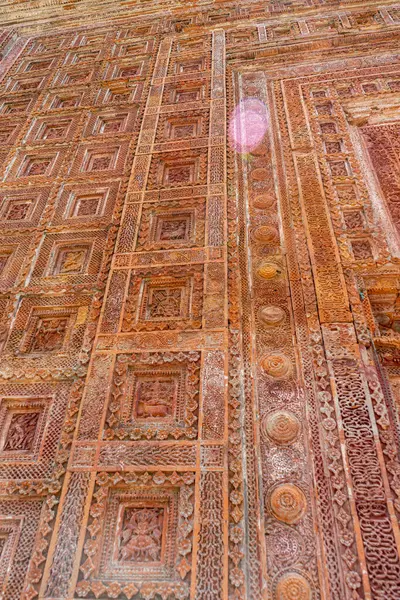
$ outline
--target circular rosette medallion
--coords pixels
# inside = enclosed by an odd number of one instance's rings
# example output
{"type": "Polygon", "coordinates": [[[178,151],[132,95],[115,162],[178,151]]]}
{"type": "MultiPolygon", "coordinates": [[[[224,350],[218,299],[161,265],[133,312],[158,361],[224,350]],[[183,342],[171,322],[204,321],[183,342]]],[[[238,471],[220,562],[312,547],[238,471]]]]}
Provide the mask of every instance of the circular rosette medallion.
{"type": "Polygon", "coordinates": [[[312,592],[310,584],[306,578],[297,572],[288,572],[279,579],[276,586],[275,599],[278,600],[312,600],[312,592]]]}
{"type": "Polygon", "coordinates": [[[290,359],[286,356],[282,354],[272,354],[265,357],[262,361],[262,367],[266,373],[272,377],[277,378],[284,378],[290,375],[292,369],[292,365],[290,359]]]}
{"type": "Polygon", "coordinates": [[[264,306],[259,309],[259,317],[261,322],[266,326],[270,327],[274,327],[280,325],[284,321],[286,314],[282,308],[278,306],[268,305],[270,306],[264,306]]]}
{"type": "Polygon", "coordinates": [[[297,523],[303,516],[307,507],[307,501],[305,495],[299,487],[293,484],[286,483],[277,486],[270,494],[269,503],[272,513],[278,520],[291,525],[297,523]]]}
{"type": "Polygon", "coordinates": [[[267,436],[268,438],[277,444],[282,445],[290,444],[294,442],[298,436],[300,429],[300,424],[297,418],[293,413],[286,411],[278,411],[267,415],[262,419],[261,428],[261,432],[264,438],[267,436]]]}

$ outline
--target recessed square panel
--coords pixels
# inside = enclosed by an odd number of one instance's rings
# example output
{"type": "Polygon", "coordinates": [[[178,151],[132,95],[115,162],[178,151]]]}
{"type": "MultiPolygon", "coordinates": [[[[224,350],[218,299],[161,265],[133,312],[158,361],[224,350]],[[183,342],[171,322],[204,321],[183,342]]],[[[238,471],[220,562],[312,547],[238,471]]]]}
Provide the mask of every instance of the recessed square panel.
{"type": "Polygon", "coordinates": [[[32,369],[36,372],[42,369],[52,369],[54,373],[73,370],[78,365],[78,356],[81,351],[84,333],[88,316],[88,308],[92,300],[92,295],[85,293],[65,293],[61,296],[28,295],[22,298],[15,318],[12,324],[12,328],[3,353],[3,367],[13,364],[13,370],[18,366],[28,371],[32,369]]]}
{"type": "Polygon", "coordinates": [[[197,328],[201,327],[202,287],[203,289],[203,265],[195,265],[189,268],[179,267],[174,270],[170,268],[151,270],[147,273],[139,271],[134,271],[131,276],[127,303],[125,308],[123,324],[123,331],[129,331],[197,328]]]}
{"type": "Polygon", "coordinates": [[[135,354],[128,357],[122,356],[118,358],[114,374],[110,398],[110,404],[106,419],[107,427],[104,435],[108,440],[116,437],[120,439],[183,438],[194,439],[197,435],[200,354],[196,353],[187,354],[166,352],[162,354],[135,354]],[[125,392],[123,397],[118,394],[118,388],[123,383],[125,392]]]}
{"type": "Polygon", "coordinates": [[[79,120],[79,116],[71,114],[69,115],[64,115],[40,117],[35,118],[32,123],[27,136],[27,142],[31,144],[44,144],[59,143],[71,140],[76,131],[79,120]]]}
{"type": "Polygon", "coordinates": [[[133,82],[129,80],[128,81],[118,82],[111,82],[106,86],[100,88],[96,94],[95,99],[95,105],[100,106],[116,106],[137,103],[142,99],[143,87],[143,82],[133,82]]]}
{"type": "Polygon", "coordinates": [[[195,201],[189,199],[185,201],[168,203],[168,206],[157,206],[151,203],[143,205],[138,240],[137,239],[136,251],[199,246],[204,246],[204,238],[205,202],[204,198],[200,198],[195,201]]]}
{"type": "Polygon", "coordinates": [[[149,175],[147,189],[162,188],[170,188],[206,184],[207,152],[203,148],[198,150],[188,150],[181,154],[175,153],[166,153],[153,155],[149,175]]]}
{"type": "Polygon", "coordinates": [[[65,147],[53,148],[49,149],[21,150],[17,156],[7,176],[7,180],[24,180],[41,181],[46,180],[57,175],[62,165],[67,151],[65,147]]]}
{"type": "Polygon", "coordinates": [[[166,597],[186,597],[190,590],[191,555],[193,531],[194,474],[188,473],[171,474],[160,472],[145,476],[139,473],[130,473],[129,478],[122,477],[119,484],[114,484],[110,473],[99,473],[88,524],[86,541],[81,561],[80,574],[76,592],[77,596],[102,590],[105,594],[114,595],[116,577],[120,586],[139,597],[145,597],[149,589],[166,590],[166,597]],[[89,562],[96,566],[88,571],[89,562]],[[101,495],[101,504],[95,500],[101,495]]]}
{"type": "Polygon", "coordinates": [[[41,188],[18,190],[12,189],[0,191],[0,228],[5,229],[19,229],[22,227],[28,227],[38,225],[51,188],[41,188]]]}
{"type": "Polygon", "coordinates": [[[123,109],[119,108],[103,111],[94,112],[89,113],[84,131],[84,137],[88,137],[92,136],[99,137],[106,136],[130,133],[134,130],[137,113],[137,107],[123,109]]]}
{"type": "Polygon", "coordinates": [[[68,68],[58,71],[52,83],[52,87],[70,86],[81,85],[87,85],[91,80],[93,76],[93,66],[82,66],[80,69],[79,67],[73,68],[75,67],[68,68]]]}
{"type": "Polygon", "coordinates": [[[61,283],[71,285],[85,284],[86,285],[95,284],[100,270],[108,231],[98,230],[76,232],[48,233],[45,236],[32,272],[29,286],[59,286],[61,283]]]}
{"type": "Polygon", "coordinates": [[[25,260],[32,241],[33,233],[28,234],[8,232],[6,235],[3,234],[0,245],[0,291],[4,291],[17,285],[21,270],[25,260]]]}
{"type": "Polygon", "coordinates": [[[25,115],[32,109],[34,104],[36,100],[36,97],[31,95],[26,96],[19,96],[12,98],[7,97],[0,100],[0,116],[14,116],[25,115]]]}
{"type": "Polygon", "coordinates": [[[123,173],[126,161],[129,144],[128,140],[114,143],[105,142],[96,144],[83,144],[79,146],[70,171],[70,176],[97,176],[101,177],[113,175],[119,176],[123,173]]]}
{"type": "Polygon", "coordinates": [[[120,185],[119,181],[94,184],[75,184],[65,185],[60,191],[59,197],[57,201],[55,213],[52,223],[55,224],[68,222],[73,223],[99,222],[105,220],[109,222],[116,202],[120,185]]]}

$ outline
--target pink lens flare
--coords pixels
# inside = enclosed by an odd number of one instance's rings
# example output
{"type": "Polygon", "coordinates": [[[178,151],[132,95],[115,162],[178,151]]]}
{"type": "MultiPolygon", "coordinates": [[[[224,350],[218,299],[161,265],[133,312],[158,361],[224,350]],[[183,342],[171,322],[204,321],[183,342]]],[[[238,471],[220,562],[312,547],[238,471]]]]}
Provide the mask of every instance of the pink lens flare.
{"type": "Polygon", "coordinates": [[[268,120],[266,106],[259,100],[255,98],[246,98],[237,105],[232,114],[229,125],[229,138],[231,146],[238,152],[243,153],[248,153],[255,149],[261,142],[267,130],[268,124],[268,120]]]}

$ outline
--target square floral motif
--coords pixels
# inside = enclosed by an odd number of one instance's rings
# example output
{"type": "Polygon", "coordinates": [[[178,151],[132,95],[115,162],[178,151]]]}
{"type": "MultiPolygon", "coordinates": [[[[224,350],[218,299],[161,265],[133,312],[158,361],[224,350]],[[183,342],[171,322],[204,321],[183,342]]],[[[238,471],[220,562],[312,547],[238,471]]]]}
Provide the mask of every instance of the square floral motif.
{"type": "Polygon", "coordinates": [[[360,261],[369,260],[373,259],[373,254],[370,242],[366,239],[360,239],[358,240],[352,240],[351,245],[354,257],[355,260],[360,261]]]}
{"type": "Polygon", "coordinates": [[[129,599],[137,594],[141,597],[169,596],[186,598],[190,590],[194,503],[194,473],[139,473],[111,474],[100,472],[98,476],[90,512],[90,516],[77,587],[77,596],[97,595],[100,590],[109,596],[118,597],[122,590],[129,599]]]}
{"type": "Polygon", "coordinates": [[[107,426],[105,433],[106,439],[164,439],[197,438],[200,354],[196,352],[182,353],[167,353],[119,355],[116,364],[106,422],[107,426]]]}
{"type": "Polygon", "coordinates": [[[138,331],[143,330],[201,328],[202,297],[203,291],[203,265],[194,265],[190,267],[180,267],[149,270],[148,272],[142,271],[134,271],[131,276],[127,302],[123,322],[123,331],[138,331]]]}
{"type": "Polygon", "coordinates": [[[142,215],[136,250],[139,251],[166,248],[183,247],[204,246],[205,201],[201,197],[196,201],[188,200],[183,203],[176,202],[172,203],[168,203],[167,207],[158,207],[153,204],[144,205],[142,215]]]}
{"type": "Polygon", "coordinates": [[[37,189],[20,191],[12,190],[5,190],[0,193],[0,227],[6,229],[18,229],[25,226],[27,227],[34,226],[38,224],[49,194],[49,188],[35,188],[37,189]]]}
{"type": "Polygon", "coordinates": [[[120,183],[116,181],[97,184],[67,184],[62,187],[56,206],[55,213],[52,223],[56,224],[68,222],[73,223],[77,223],[81,222],[87,224],[87,222],[107,220],[108,222],[112,214],[117,199],[120,183]]]}
{"type": "Polygon", "coordinates": [[[148,189],[161,188],[170,188],[203,184],[206,184],[206,179],[207,156],[205,150],[188,150],[181,154],[173,153],[167,153],[153,156],[149,174],[148,189]]]}
{"type": "Polygon", "coordinates": [[[66,275],[82,273],[86,270],[91,247],[89,244],[75,244],[71,246],[59,246],[56,251],[51,271],[51,275],[66,275]]]}

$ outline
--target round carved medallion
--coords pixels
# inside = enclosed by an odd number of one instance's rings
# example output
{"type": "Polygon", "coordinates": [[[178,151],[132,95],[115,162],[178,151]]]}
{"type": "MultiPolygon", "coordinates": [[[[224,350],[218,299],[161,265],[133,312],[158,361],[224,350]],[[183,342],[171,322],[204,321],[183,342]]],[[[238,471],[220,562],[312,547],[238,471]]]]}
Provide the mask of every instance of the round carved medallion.
{"type": "Polygon", "coordinates": [[[277,444],[285,445],[293,443],[298,436],[300,428],[300,424],[297,418],[293,413],[286,411],[278,411],[268,415],[262,420],[262,433],[266,435],[277,444]]]}
{"type": "Polygon", "coordinates": [[[261,278],[269,280],[276,276],[276,275],[280,273],[280,269],[279,268],[276,264],[268,262],[263,262],[258,268],[257,273],[261,278]]]}
{"type": "Polygon", "coordinates": [[[266,226],[261,226],[256,229],[253,234],[254,239],[259,242],[266,243],[270,244],[279,242],[279,234],[277,229],[273,226],[265,225],[266,226]]]}
{"type": "Polygon", "coordinates": [[[255,181],[261,181],[265,180],[268,176],[269,175],[269,171],[267,169],[263,168],[257,168],[250,172],[250,178],[255,181]]]}
{"type": "Polygon", "coordinates": [[[253,207],[259,209],[267,209],[272,207],[275,203],[275,198],[273,194],[265,194],[255,197],[252,203],[253,207]]]}
{"type": "Polygon", "coordinates": [[[270,505],[272,513],[277,519],[290,525],[298,522],[304,514],[307,506],[307,502],[304,494],[300,488],[293,484],[287,483],[278,486],[273,490],[270,496],[270,505]]]}
{"type": "Polygon", "coordinates": [[[260,307],[259,314],[260,319],[264,325],[271,327],[276,326],[282,323],[286,315],[284,310],[278,306],[269,305],[269,306],[260,307]]]}
{"type": "Polygon", "coordinates": [[[298,573],[294,572],[289,572],[282,576],[277,583],[275,595],[276,600],[311,600],[312,596],[311,586],[305,577],[298,573]]]}
{"type": "Polygon", "coordinates": [[[269,375],[276,378],[283,378],[289,375],[292,367],[291,362],[289,358],[282,354],[272,354],[265,357],[262,361],[262,366],[265,372],[269,375]]]}

